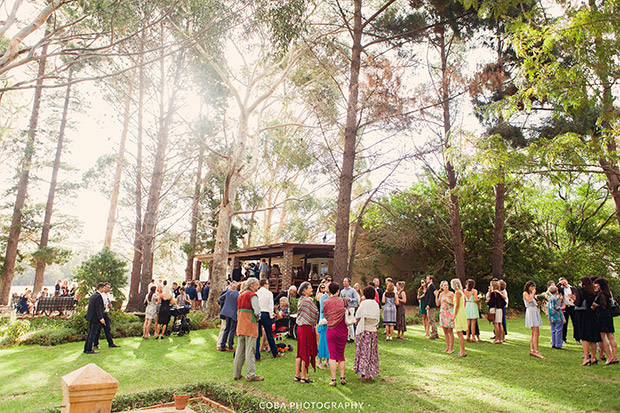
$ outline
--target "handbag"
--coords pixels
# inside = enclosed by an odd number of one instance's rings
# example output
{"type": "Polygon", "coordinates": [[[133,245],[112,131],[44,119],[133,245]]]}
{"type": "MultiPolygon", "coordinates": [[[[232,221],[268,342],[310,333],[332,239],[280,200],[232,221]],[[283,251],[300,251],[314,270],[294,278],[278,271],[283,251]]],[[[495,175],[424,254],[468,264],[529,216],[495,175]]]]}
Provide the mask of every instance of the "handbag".
{"type": "Polygon", "coordinates": [[[355,316],[347,309],[345,311],[345,324],[348,326],[355,324],[356,320],[355,316]]]}
{"type": "Polygon", "coordinates": [[[612,317],[615,317],[620,316],[620,305],[612,299],[610,310],[612,317]]]}
{"type": "Polygon", "coordinates": [[[494,322],[495,318],[495,312],[496,308],[490,308],[488,313],[487,314],[487,319],[490,323],[494,322]]]}

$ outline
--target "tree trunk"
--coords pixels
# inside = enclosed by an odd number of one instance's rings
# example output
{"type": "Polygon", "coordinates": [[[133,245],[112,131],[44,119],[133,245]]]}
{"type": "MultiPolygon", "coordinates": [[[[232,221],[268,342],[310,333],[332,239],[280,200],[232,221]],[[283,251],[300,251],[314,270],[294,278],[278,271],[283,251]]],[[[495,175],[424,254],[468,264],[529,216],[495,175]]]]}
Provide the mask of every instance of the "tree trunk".
{"type": "MultiPolygon", "coordinates": [[[[213,270],[211,274],[211,288],[206,308],[205,315],[208,319],[215,319],[219,314],[219,306],[218,301],[220,294],[225,289],[225,285],[228,255],[228,251],[230,243],[230,230],[234,209],[234,199],[230,199],[225,205],[222,201],[218,218],[218,228],[216,232],[215,244],[213,256],[213,270]]],[[[234,198],[236,191],[231,192],[234,198]]]]}
{"type": "Polygon", "coordinates": [[[361,12],[362,0],[354,0],[353,38],[349,86],[349,96],[347,106],[347,112],[344,141],[343,161],[339,181],[339,192],[337,205],[336,236],[334,252],[334,281],[341,283],[348,273],[349,261],[348,245],[349,241],[351,199],[358,127],[358,109],[359,77],[361,62],[362,17],[361,12]]]}
{"type": "Polygon", "coordinates": [[[503,262],[505,230],[505,221],[506,217],[505,210],[505,185],[502,178],[502,182],[495,184],[495,210],[493,236],[492,249],[492,258],[491,262],[492,266],[492,277],[494,278],[503,279],[503,262]]]}
{"type": "Polygon", "coordinates": [[[230,233],[234,211],[234,206],[238,188],[244,180],[241,171],[244,165],[245,157],[245,149],[247,144],[248,134],[247,117],[242,112],[239,122],[239,141],[237,146],[234,151],[232,158],[232,163],[229,167],[224,184],[221,203],[219,209],[218,224],[216,232],[213,256],[213,265],[210,274],[211,287],[206,309],[204,314],[209,320],[218,317],[220,310],[218,300],[221,292],[224,290],[227,273],[228,252],[230,244],[230,233]]]}
{"type": "MultiPolygon", "coordinates": [[[[143,124],[145,76],[143,64],[143,53],[140,53],[139,62],[139,79],[138,102],[138,119],[137,142],[136,167],[136,188],[135,192],[136,212],[136,216],[134,246],[134,254],[132,262],[132,267],[129,296],[126,311],[131,311],[135,312],[141,310],[141,303],[139,299],[139,289],[141,277],[142,257],[142,190],[142,156],[143,124]]],[[[142,36],[140,39],[140,50],[144,51],[144,40],[142,36]]]]}
{"type": "MultiPolygon", "coordinates": [[[[620,225],[620,171],[613,158],[617,153],[616,136],[605,136],[606,148],[609,157],[601,156],[599,159],[599,163],[604,172],[607,181],[607,185],[613,200],[615,209],[615,215],[620,225]]],[[[611,124],[610,119],[616,111],[614,105],[614,97],[612,91],[613,84],[609,79],[609,68],[603,65],[596,72],[602,86],[602,106],[603,112],[601,125],[604,131],[613,131],[615,127],[611,124]]],[[[598,12],[598,8],[595,0],[590,0],[589,3],[593,12],[598,12]]],[[[596,49],[602,49],[600,34],[596,39],[596,49]]],[[[600,138],[597,147],[600,146],[600,138]]],[[[604,152],[601,147],[600,153],[604,152]]]]}
{"type": "Polygon", "coordinates": [[[117,162],[113,185],[113,189],[111,195],[104,242],[104,247],[111,247],[119,195],[122,173],[124,165],[124,154],[131,115],[131,104],[133,88],[133,82],[130,81],[129,85],[129,89],[126,97],[123,127],[121,135],[121,140],[119,150],[117,157],[117,162]]]}
{"type": "MultiPolygon", "coordinates": [[[[64,137],[71,94],[71,82],[73,72],[70,70],[68,80],[69,85],[67,86],[62,115],[54,163],[53,166],[45,212],[39,248],[42,249],[48,246],[51,220],[60,165],[63,147],[64,137]]],[[[44,281],[44,276],[46,265],[46,261],[38,261],[36,267],[33,292],[38,293],[42,290],[44,281]]]]}
{"type": "MultiPolygon", "coordinates": [[[[6,253],[2,270],[2,278],[0,284],[0,305],[9,305],[11,283],[14,275],[17,256],[19,239],[22,226],[22,210],[25,204],[29,179],[29,175],[32,164],[32,158],[35,148],[35,142],[38,124],[39,112],[42,93],[43,77],[45,73],[45,69],[47,57],[47,43],[42,47],[41,56],[39,60],[38,75],[35,89],[33,106],[31,114],[27,139],[25,147],[24,155],[21,162],[20,174],[13,214],[6,249],[6,253]]],[[[49,33],[49,29],[45,30],[44,39],[49,33]]]]}
{"type": "MultiPolygon", "coordinates": [[[[457,277],[464,283],[466,277],[465,270],[465,254],[459,205],[459,199],[456,193],[457,181],[455,170],[449,159],[445,160],[445,170],[448,184],[449,194],[449,207],[451,218],[450,222],[453,239],[453,250],[455,262],[455,272],[457,277]]],[[[447,57],[446,43],[444,34],[446,30],[441,30],[439,34],[439,41],[441,58],[442,76],[441,97],[443,113],[444,141],[444,146],[447,152],[451,146],[451,124],[450,101],[450,85],[448,77],[447,57]]]]}
{"type": "MultiPolygon", "coordinates": [[[[143,244],[143,259],[140,290],[139,296],[140,300],[139,302],[143,302],[147,292],[148,285],[152,279],[154,259],[154,244],[156,231],[159,215],[159,205],[161,190],[163,185],[170,124],[174,113],[174,108],[176,95],[173,91],[168,98],[168,109],[165,108],[165,86],[166,82],[165,71],[165,61],[164,50],[162,47],[162,55],[160,61],[160,115],[159,123],[158,140],[149,193],[145,214],[142,234],[143,244]]],[[[179,53],[176,65],[176,75],[173,84],[178,84],[180,74],[182,53],[179,53]]],[[[163,46],[163,24],[162,22],[161,33],[161,42],[163,46]]]]}
{"type": "Polygon", "coordinates": [[[198,162],[192,208],[192,212],[190,234],[190,238],[189,242],[191,246],[191,253],[188,254],[186,266],[186,282],[194,279],[193,263],[194,259],[193,257],[196,251],[196,244],[198,220],[199,209],[202,187],[202,170],[204,154],[204,144],[202,141],[200,144],[198,162]]]}

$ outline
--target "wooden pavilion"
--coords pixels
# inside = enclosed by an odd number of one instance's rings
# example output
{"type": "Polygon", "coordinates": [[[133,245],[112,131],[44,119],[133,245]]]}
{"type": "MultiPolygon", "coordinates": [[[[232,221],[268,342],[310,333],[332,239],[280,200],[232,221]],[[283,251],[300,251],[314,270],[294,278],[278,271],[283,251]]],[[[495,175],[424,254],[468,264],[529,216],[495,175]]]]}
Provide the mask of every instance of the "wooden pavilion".
{"type": "MultiPolygon", "coordinates": [[[[269,265],[278,264],[280,268],[282,275],[278,277],[270,277],[270,291],[277,292],[286,289],[291,285],[298,285],[305,281],[311,281],[315,286],[327,274],[333,273],[334,243],[314,244],[292,243],[277,243],[229,251],[229,260],[232,268],[243,262],[265,260],[269,265]]],[[[202,265],[210,266],[213,259],[213,254],[194,255],[195,260],[200,261],[202,265]]]]}

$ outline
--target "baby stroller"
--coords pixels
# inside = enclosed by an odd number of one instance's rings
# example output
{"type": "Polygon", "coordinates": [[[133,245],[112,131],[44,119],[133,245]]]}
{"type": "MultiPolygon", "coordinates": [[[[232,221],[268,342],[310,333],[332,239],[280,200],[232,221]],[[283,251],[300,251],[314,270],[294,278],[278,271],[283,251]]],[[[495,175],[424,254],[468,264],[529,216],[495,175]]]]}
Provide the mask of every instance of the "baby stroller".
{"type": "Polygon", "coordinates": [[[289,331],[289,327],[290,321],[289,317],[285,317],[277,320],[272,326],[274,339],[282,341],[288,335],[289,331]]]}
{"type": "Polygon", "coordinates": [[[189,306],[182,306],[182,307],[171,308],[171,314],[174,318],[172,325],[171,332],[179,336],[180,337],[190,332],[190,325],[189,320],[187,316],[190,310],[189,306]]]}

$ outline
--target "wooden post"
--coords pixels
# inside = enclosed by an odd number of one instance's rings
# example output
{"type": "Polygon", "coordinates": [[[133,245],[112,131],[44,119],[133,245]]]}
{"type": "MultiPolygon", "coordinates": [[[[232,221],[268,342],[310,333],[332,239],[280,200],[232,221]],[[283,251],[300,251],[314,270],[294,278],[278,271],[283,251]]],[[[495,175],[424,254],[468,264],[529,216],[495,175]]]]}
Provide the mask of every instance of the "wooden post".
{"type": "Polygon", "coordinates": [[[80,413],[103,412],[110,412],[112,403],[118,387],[119,382],[113,377],[95,364],[90,363],[62,377],[61,380],[63,392],[63,400],[61,409],[61,413],[80,413]]]}
{"type": "Polygon", "coordinates": [[[286,290],[292,285],[294,281],[292,277],[293,273],[293,247],[285,250],[283,254],[283,261],[281,270],[282,274],[282,290],[286,290]]]}

